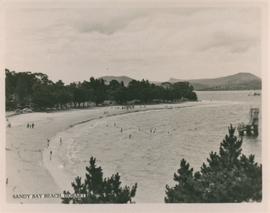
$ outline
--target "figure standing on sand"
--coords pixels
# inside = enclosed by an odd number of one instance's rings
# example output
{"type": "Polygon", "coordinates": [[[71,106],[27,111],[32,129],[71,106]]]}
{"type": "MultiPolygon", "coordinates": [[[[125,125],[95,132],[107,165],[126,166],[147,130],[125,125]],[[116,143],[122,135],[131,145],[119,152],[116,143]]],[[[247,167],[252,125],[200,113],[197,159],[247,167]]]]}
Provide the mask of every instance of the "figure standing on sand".
{"type": "Polygon", "coordinates": [[[130,134],[129,134],[129,138],[130,140],[132,135],[130,134]]]}
{"type": "Polygon", "coordinates": [[[122,134],[123,130],[122,127],[120,131],[122,134]]]}
{"type": "Polygon", "coordinates": [[[60,145],[62,145],[62,137],[60,137],[60,145]]]}
{"type": "Polygon", "coordinates": [[[52,158],[52,151],[50,151],[50,161],[52,158]]]}
{"type": "Polygon", "coordinates": [[[34,128],[34,123],[31,124],[27,123],[27,128],[34,128]]]}
{"type": "Polygon", "coordinates": [[[51,140],[47,139],[47,149],[49,147],[50,141],[51,140]]]}

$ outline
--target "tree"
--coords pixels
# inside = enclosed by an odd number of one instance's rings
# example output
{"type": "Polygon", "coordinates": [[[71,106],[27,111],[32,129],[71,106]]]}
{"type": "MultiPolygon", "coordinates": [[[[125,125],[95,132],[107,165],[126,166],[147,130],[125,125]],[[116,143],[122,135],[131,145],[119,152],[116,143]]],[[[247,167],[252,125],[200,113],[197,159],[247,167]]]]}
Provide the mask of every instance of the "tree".
{"type": "Polygon", "coordinates": [[[33,90],[32,101],[33,105],[34,103],[35,109],[42,110],[46,110],[46,108],[49,108],[54,106],[56,102],[56,97],[52,85],[47,86],[49,85],[40,84],[36,83],[38,84],[33,85],[33,90]]]}
{"type": "Polygon", "coordinates": [[[198,201],[200,197],[199,198],[198,189],[199,185],[198,184],[195,180],[199,177],[199,172],[194,175],[193,174],[193,168],[190,168],[189,162],[188,164],[185,159],[182,159],[180,163],[180,169],[177,170],[177,174],[174,174],[174,180],[179,183],[174,187],[170,188],[167,184],[166,187],[167,192],[166,190],[167,197],[165,197],[165,202],[168,203],[176,203],[180,202],[189,203],[193,203],[198,201]]]}
{"type": "Polygon", "coordinates": [[[15,91],[15,98],[18,105],[19,106],[23,107],[27,105],[30,105],[31,101],[31,97],[32,93],[33,92],[32,87],[35,81],[35,75],[29,72],[20,72],[22,73],[17,73],[15,91]]]}
{"type": "Polygon", "coordinates": [[[11,110],[15,108],[16,106],[15,98],[15,94],[16,80],[17,80],[16,77],[17,77],[15,72],[13,71],[10,72],[8,69],[5,69],[5,84],[6,88],[5,92],[6,102],[6,108],[7,110],[11,110]]]}
{"type": "MultiPolygon", "coordinates": [[[[133,203],[132,198],[135,196],[137,188],[137,182],[131,188],[127,186],[121,187],[120,175],[117,173],[108,178],[103,178],[103,172],[101,167],[96,167],[96,158],[90,157],[90,166],[86,168],[86,177],[83,183],[81,180],[81,177],[76,177],[74,182],[71,184],[74,190],[74,193],[80,194],[84,194],[87,196],[80,198],[62,198],[62,202],[65,203],[81,204],[84,203],[133,203]]],[[[71,194],[69,191],[64,191],[64,195],[68,196],[71,194]]]]}
{"type": "Polygon", "coordinates": [[[105,85],[105,81],[102,79],[94,79],[92,76],[90,79],[89,86],[92,90],[93,92],[93,96],[92,98],[93,100],[96,104],[97,105],[101,103],[105,100],[106,100],[107,93],[106,92],[107,86],[105,85]]]}
{"type": "Polygon", "coordinates": [[[262,166],[257,164],[254,160],[254,154],[248,157],[241,153],[242,139],[238,139],[234,136],[235,130],[231,125],[229,128],[229,133],[220,145],[219,153],[214,152],[210,152],[210,156],[207,160],[208,164],[207,166],[204,162],[199,172],[196,172],[193,176],[193,169],[189,168],[189,164],[183,159],[180,164],[180,168],[174,176],[174,180],[178,183],[173,187],[166,186],[166,193],[165,202],[209,202],[213,203],[228,202],[236,202],[261,201],[262,197],[262,166]]]}
{"type": "Polygon", "coordinates": [[[6,79],[6,109],[13,110],[17,108],[30,107],[40,110],[46,110],[46,108],[62,108],[72,103],[75,108],[85,104],[87,102],[95,102],[96,105],[101,104],[106,100],[112,100],[119,104],[125,104],[129,101],[137,100],[137,102],[148,104],[149,103],[165,102],[169,101],[171,102],[183,99],[192,100],[197,100],[196,94],[193,90],[193,87],[187,82],[178,82],[174,84],[164,83],[158,86],[143,79],[140,81],[134,80],[130,81],[127,87],[121,82],[112,79],[107,85],[103,79],[96,79],[92,76],[89,81],[77,82],[73,82],[68,85],[66,85],[60,80],[56,82],[51,81],[46,74],[41,73],[21,72],[18,73],[5,69],[6,79]]]}

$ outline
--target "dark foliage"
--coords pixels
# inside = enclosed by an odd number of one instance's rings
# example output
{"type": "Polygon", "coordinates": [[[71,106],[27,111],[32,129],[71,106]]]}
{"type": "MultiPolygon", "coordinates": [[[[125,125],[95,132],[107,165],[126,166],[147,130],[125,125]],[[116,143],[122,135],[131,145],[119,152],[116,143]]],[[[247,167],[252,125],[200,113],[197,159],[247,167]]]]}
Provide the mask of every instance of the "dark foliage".
{"type": "MultiPolygon", "coordinates": [[[[74,193],[79,194],[85,194],[87,197],[79,198],[63,198],[62,203],[84,204],[87,203],[133,203],[132,198],[135,196],[137,188],[137,183],[133,186],[131,188],[127,186],[121,187],[120,175],[117,173],[108,178],[103,178],[103,172],[101,167],[96,167],[96,162],[95,158],[91,157],[90,160],[90,166],[86,168],[86,177],[83,183],[80,177],[76,177],[74,182],[72,182],[72,186],[74,190],[74,193]]],[[[72,194],[68,191],[64,191],[64,195],[72,194]]]]}
{"type": "Polygon", "coordinates": [[[118,81],[112,80],[107,85],[103,79],[96,79],[92,77],[87,81],[72,83],[66,85],[61,81],[53,82],[49,80],[47,75],[41,73],[21,72],[17,73],[6,69],[6,110],[13,110],[19,108],[30,107],[34,109],[43,111],[49,108],[53,108],[64,109],[68,107],[85,107],[85,102],[92,102],[97,105],[102,104],[106,100],[113,101],[118,104],[131,104],[128,102],[136,100],[136,103],[148,104],[150,103],[173,102],[183,100],[197,100],[196,94],[193,90],[193,87],[187,82],[179,82],[174,84],[166,83],[166,85],[158,86],[149,82],[144,80],[140,81],[131,81],[128,86],[124,86],[123,82],[119,83],[118,81]]]}
{"type": "Polygon", "coordinates": [[[254,160],[254,154],[248,157],[241,153],[242,139],[238,140],[236,136],[234,136],[235,129],[231,125],[229,128],[229,133],[220,145],[219,153],[211,152],[210,156],[207,160],[208,164],[203,163],[203,164],[199,172],[193,173],[193,170],[187,162],[183,158],[180,164],[180,169],[178,169],[177,174],[174,174],[174,180],[178,183],[173,187],[166,186],[166,193],[165,202],[170,203],[188,203],[192,202],[219,203],[261,201],[262,197],[262,166],[257,164],[254,160]]]}

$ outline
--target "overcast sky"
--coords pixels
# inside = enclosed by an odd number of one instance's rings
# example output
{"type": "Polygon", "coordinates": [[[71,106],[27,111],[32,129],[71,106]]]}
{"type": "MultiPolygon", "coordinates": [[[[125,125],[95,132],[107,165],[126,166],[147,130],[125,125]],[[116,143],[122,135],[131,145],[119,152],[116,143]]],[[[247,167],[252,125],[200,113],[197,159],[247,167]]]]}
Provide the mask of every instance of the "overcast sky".
{"type": "Polygon", "coordinates": [[[249,72],[261,77],[261,18],[260,9],[256,7],[196,7],[161,5],[157,6],[153,5],[120,4],[112,5],[83,3],[74,5],[62,4],[55,5],[29,4],[22,6],[9,6],[6,10],[6,18],[4,31],[6,35],[5,63],[7,68],[18,71],[29,71],[46,73],[53,80],[61,79],[65,82],[88,80],[90,76],[98,77],[106,75],[124,75],[139,79],[145,78],[154,81],[165,81],[172,77],[182,79],[209,78],[223,76],[240,72],[249,72]]]}

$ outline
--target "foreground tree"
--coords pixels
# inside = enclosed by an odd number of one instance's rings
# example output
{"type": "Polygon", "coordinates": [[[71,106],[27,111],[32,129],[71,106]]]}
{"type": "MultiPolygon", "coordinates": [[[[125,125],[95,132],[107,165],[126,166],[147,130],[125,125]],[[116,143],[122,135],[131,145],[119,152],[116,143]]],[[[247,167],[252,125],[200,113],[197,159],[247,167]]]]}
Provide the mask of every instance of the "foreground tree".
{"type": "MultiPolygon", "coordinates": [[[[92,157],[90,159],[90,166],[85,168],[87,172],[84,182],[82,182],[80,177],[76,177],[74,182],[72,182],[72,186],[75,194],[84,194],[87,196],[80,198],[62,198],[62,203],[71,203],[75,204],[92,203],[133,203],[132,198],[135,196],[137,188],[137,183],[133,186],[131,188],[127,186],[121,187],[120,175],[117,173],[113,175],[109,178],[103,178],[103,172],[101,167],[96,167],[96,159],[92,157]]],[[[66,196],[72,194],[68,191],[63,191],[66,196]]]]}
{"type": "Polygon", "coordinates": [[[261,201],[262,197],[262,166],[257,164],[254,160],[254,154],[248,157],[241,153],[242,139],[238,140],[236,136],[234,136],[235,129],[231,125],[229,128],[229,133],[220,145],[219,154],[212,152],[207,160],[208,164],[207,166],[204,162],[200,170],[200,171],[193,174],[193,169],[189,167],[189,165],[183,158],[180,164],[180,169],[178,169],[177,174],[174,174],[174,180],[178,183],[173,187],[166,186],[166,193],[165,202],[170,203],[187,202],[208,202],[212,203],[229,202],[240,202],[261,201]]]}

